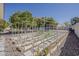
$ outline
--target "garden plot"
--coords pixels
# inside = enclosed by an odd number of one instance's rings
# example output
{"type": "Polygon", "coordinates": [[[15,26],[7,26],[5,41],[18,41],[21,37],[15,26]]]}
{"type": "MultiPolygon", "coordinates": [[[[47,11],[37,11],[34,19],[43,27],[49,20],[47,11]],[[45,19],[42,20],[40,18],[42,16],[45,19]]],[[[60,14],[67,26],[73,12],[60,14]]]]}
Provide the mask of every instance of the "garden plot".
{"type": "Polygon", "coordinates": [[[51,37],[49,38],[45,39],[47,38],[41,39],[44,41],[41,41],[41,40],[35,43],[34,45],[38,45],[34,47],[39,47],[40,49],[41,50],[42,50],[48,46],[50,46],[48,45],[52,43],[48,42],[48,39],[51,39],[51,37]]]}
{"type": "MultiPolygon", "coordinates": [[[[31,49],[32,47],[30,47],[30,45],[34,45],[35,48],[37,46],[42,43],[41,42],[43,42],[43,39],[45,39],[46,37],[44,37],[42,34],[41,36],[39,37],[39,40],[36,41],[34,43],[32,39],[31,42],[29,45],[26,45],[27,41],[24,44],[21,44],[21,46],[20,47],[24,45],[25,48],[26,48],[25,50],[28,50],[31,49]],[[28,46],[31,48],[28,48],[28,46]],[[32,44],[31,44],[32,43],[32,44]]],[[[46,35],[46,33],[44,35],[46,35]]],[[[35,38],[38,39],[38,38],[35,38]]],[[[35,40],[35,39],[34,39],[35,40]]],[[[30,41],[29,41],[30,42],[30,41]]]]}
{"type": "MultiPolygon", "coordinates": [[[[21,45],[23,46],[24,45],[28,45],[32,43],[36,43],[38,41],[46,38],[47,36],[45,38],[45,35],[49,35],[47,33],[43,33],[42,35],[35,37],[33,37],[26,39],[25,40],[23,39],[21,39],[21,42],[24,40],[24,42],[26,42],[21,45]]],[[[19,39],[19,41],[20,41],[20,40],[19,39]]],[[[20,43],[20,44],[21,44],[21,43],[20,43]]]]}
{"type": "MultiPolygon", "coordinates": [[[[49,30],[49,31],[45,31],[45,32],[38,32],[38,33],[35,33],[35,32],[34,33],[28,33],[23,36],[20,37],[18,36],[18,37],[16,37],[16,39],[15,38],[11,37],[11,40],[14,41],[16,43],[14,48],[19,47],[19,49],[21,49],[22,51],[24,51],[22,54],[24,54],[24,55],[31,55],[35,52],[32,51],[34,49],[34,50],[37,50],[38,47],[40,49],[41,52],[44,48],[48,47],[50,44],[57,40],[56,39],[58,38],[58,36],[62,36],[64,32],[64,31],[61,31],[60,30],[59,31],[58,30],[56,31],[56,30],[49,30]],[[31,52],[30,54],[27,53],[31,52]],[[40,34],[39,34],[40,33],[40,34]],[[28,37],[28,38],[27,37],[28,37]]],[[[11,45],[10,44],[11,44],[11,41],[8,40],[8,43],[9,45],[8,46],[10,46],[9,48],[11,48],[11,45]],[[9,43],[10,43],[10,44],[9,43]]],[[[10,52],[9,52],[10,53],[10,52]]]]}
{"type": "Polygon", "coordinates": [[[6,35],[5,38],[13,40],[16,40],[16,42],[20,41],[19,42],[21,41],[21,44],[23,42],[24,43],[26,41],[31,41],[32,39],[32,37],[37,36],[37,34],[41,35],[42,34],[44,33],[42,32],[39,34],[39,32],[36,32],[32,33],[28,33],[23,35],[21,34],[14,34],[13,36],[13,34],[9,36],[10,35],[6,35]]]}

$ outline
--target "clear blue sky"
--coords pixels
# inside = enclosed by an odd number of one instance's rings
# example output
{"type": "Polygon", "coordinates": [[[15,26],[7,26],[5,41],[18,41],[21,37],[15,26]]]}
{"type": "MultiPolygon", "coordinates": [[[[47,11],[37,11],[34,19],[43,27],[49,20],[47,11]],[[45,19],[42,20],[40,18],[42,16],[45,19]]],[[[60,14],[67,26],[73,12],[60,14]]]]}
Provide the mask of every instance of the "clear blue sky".
{"type": "Polygon", "coordinates": [[[10,16],[11,15],[13,15],[11,14],[17,11],[27,10],[31,11],[33,16],[36,17],[34,16],[38,17],[45,16],[49,16],[47,17],[51,16],[57,21],[60,23],[62,23],[66,21],[70,21],[70,19],[76,16],[79,16],[79,4],[53,4],[55,3],[49,4],[38,4],[40,3],[34,4],[29,4],[31,3],[27,4],[28,3],[24,4],[5,4],[5,11],[4,9],[5,13],[4,11],[5,14],[4,19],[8,20],[10,16]]]}

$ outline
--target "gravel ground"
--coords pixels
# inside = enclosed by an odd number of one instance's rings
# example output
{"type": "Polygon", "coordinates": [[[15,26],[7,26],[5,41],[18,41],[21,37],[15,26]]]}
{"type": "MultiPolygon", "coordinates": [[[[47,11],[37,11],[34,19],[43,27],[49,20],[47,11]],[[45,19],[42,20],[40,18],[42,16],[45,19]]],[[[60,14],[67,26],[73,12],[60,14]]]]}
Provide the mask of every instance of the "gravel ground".
{"type": "Polygon", "coordinates": [[[4,48],[4,40],[2,40],[3,38],[4,37],[0,37],[0,56],[4,56],[5,55],[4,48]]]}
{"type": "Polygon", "coordinates": [[[63,47],[59,50],[61,50],[60,55],[61,56],[78,56],[79,54],[79,38],[77,38],[77,36],[72,32],[70,32],[67,38],[66,39],[66,40],[63,47]]]}
{"type": "MultiPolygon", "coordinates": [[[[7,54],[7,55],[11,55],[9,52],[14,53],[12,55],[16,55],[17,56],[17,55],[21,55],[21,53],[16,52],[16,49],[14,47],[16,47],[17,44],[20,43],[20,44],[24,44],[23,46],[25,46],[23,48],[26,47],[26,48],[29,48],[27,47],[27,44],[24,43],[33,42],[33,40],[32,39],[28,41],[28,39],[30,39],[31,37],[36,35],[36,37],[38,36],[36,34],[38,34],[41,35],[40,38],[44,39],[46,43],[46,45],[42,45],[40,49],[46,46],[45,46],[48,45],[48,43],[50,43],[50,42],[48,42],[49,40],[46,39],[46,40],[45,40],[45,38],[47,38],[48,37],[46,33],[41,33],[41,34],[38,33],[30,33],[28,34],[28,38],[25,38],[27,34],[26,35],[23,35],[23,37],[20,37],[18,35],[15,35],[18,36],[19,39],[21,39],[21,41],[16,40],[17,39],[17,37],[15,37],[16,39],[9,39],[11,37],[11,35],[3,35],[2,37],[4,38],[8,38],[5,40],[5,44],[7,44],[5,45],[5,51],[7,51],[5,54],[7,54]],[[15,44],[12,43],[12,42],[15,42],[15,44]],[[44,36],[42,34],[45,34],[44,36]],[[45,36],[45,38],[43,38],[45,36]],[[18,43],[16,41],[18,41],[18,43]],[[32,35],[35,34],[35,35],[32,35]],[[8,51],[7,50],[8,50],[8,51]],[[15,51],[15,52],[14,51],[15,51]],[[9,53],[9,54],[8,53],[9,53]]],[[[56,38],[51,39],[52,41],[57,38],[58,36],[61,36],[64,32],[63,30],[58,30],[57,31],[56,30],[52,33],[52,31],[50,31],[50,34],[53,34],[54,33],[54,35],[56,35],[55,37],[56,37],[56,38]],[[55,33],[54,32],[55,32],[55,33]]],[[[41,39],[38,39],[38,38],[33,38],[41,41],[41,39]]],[[[39,44],[38,44],[39,42],[37,42],[37,43],[36,42],[34,44],[36,43],[38,47],[39,44]]],[[[25,50],[20,48],[23,51],[25,50]]],[[[25,53],[26,55],[30,52],[27,53],[25,53]]],[[[12,38],[14,38],[14,36],[12,38]]],[[[31,55],[31,54],[28,54],[31,55]]],[[[1,45],[3,45],[1,44],[1,45]]],[[[29,46],[29,47],[31,47],[29,46]]],[[[22,53],[23,54],[23,52],[22,53]]],[[[63,44],[64,45],[64,44],[63,44]]]]}

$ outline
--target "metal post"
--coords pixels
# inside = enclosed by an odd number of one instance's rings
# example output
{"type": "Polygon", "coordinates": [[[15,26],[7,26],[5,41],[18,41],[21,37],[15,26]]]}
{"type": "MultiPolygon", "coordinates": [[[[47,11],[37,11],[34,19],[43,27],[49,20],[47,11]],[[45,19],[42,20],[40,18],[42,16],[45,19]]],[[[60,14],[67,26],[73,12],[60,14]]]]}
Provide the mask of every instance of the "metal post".
{"type": "MultiPolygon", "coordinates": [[[[33,25],[31,28],[32,38],[33,42],[32,40],[32,51],[34,57],[34,42],[35,42],[33,38],[33,25]]],[[[32,23],[33,23],[33,22],[32,21],[32,23]]]]}

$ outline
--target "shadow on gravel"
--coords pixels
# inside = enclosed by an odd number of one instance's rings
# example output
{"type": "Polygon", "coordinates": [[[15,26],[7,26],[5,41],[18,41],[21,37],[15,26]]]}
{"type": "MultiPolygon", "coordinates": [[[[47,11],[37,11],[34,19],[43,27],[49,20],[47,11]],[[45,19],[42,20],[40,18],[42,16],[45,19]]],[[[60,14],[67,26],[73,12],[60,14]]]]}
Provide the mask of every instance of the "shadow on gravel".
{"type": "Polygon", "coordinates": [[[66,40],[63,47],[62,46],[60,56],[78,56],[79,54],[79,38],[77,38],[77,36],[73,33],[75,32],[70,32],[67,38],[66,39],[66,40]]]}

